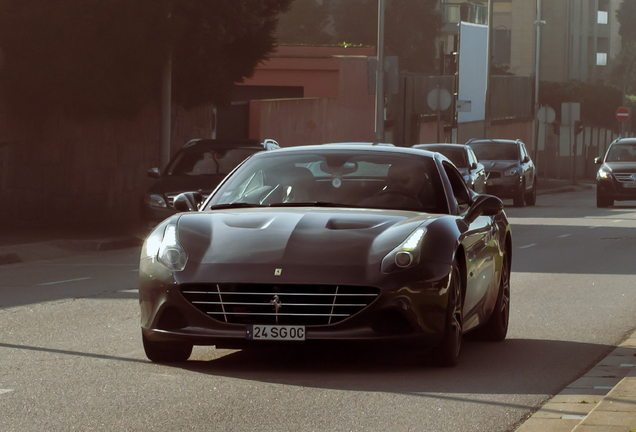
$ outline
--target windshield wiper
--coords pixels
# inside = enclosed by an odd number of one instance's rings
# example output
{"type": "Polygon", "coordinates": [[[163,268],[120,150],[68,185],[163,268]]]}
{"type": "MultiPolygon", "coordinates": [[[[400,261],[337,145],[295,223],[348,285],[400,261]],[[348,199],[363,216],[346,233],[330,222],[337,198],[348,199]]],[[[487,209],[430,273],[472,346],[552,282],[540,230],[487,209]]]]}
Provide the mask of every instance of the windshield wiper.
{"type": "Polygon", "coordinates": [[[250,203],[240,202],[232,202],[234,203],[220,204],[211,206],[206,209],[209,210],[226,209],[235,208],[244,208],[263,207],[262,205],[250,203]]]}
{"type": "Polygon", "coordinates": [[[356,208],[360,206],[350,204],[336,203],[331,202],[311,201],[307,202],[296,202],[274,203],[270,204],[269,207],[335,207],[356,208]]]}

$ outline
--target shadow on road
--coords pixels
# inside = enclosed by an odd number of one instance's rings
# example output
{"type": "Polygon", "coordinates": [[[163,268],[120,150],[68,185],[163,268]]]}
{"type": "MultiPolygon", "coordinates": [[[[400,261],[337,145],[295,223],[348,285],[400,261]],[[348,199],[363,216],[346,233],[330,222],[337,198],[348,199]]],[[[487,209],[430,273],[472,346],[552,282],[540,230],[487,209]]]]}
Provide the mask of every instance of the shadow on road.
{"type": "MultiPolygon", "coordinates": [[[[467,342],[463,346],[459,365],[454,368],[438,368],[425,361],[423,365],[414,356],[399,352],[390,352],[368,349],[358,350],[354,348],[304,347],[291,350],[260,349],[236,351],[215,359],[190,361],[177,365],[192,372],[277,384],[352,391],[402,393],[431,397],[431,393],[445,393],[444,399],[456,394],[497,394],[555,394],[578,377],[575,371],[586,371],[613,350],[614,346],[549,340],[510,339],[501,343],[467,342]]],[[[458,399],[466,400],[462,395],[458,399]]]]}

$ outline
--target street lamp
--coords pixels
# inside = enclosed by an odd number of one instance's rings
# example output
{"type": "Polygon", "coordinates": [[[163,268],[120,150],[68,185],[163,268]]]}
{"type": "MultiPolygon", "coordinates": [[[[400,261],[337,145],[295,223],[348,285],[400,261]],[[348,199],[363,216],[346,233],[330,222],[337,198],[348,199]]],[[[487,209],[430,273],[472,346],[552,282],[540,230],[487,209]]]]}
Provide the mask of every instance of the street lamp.
{"type": "Polygon", "coordinates": [[[378,0],[378,36],[377,47],[376,90],[376,110],[375,133],[375,140],[378,142],[384,142],[385,138],[384,121],[384,111],[385,107],[384,90],[384,27],[385,7],[386,5],[385,0],[378,0]]]}
{"type": "Polygon", "coordinates": [[[541,39],[541,27],[547,23],[541,19],[542,0],[537,0],[537,10],[536,14],[537,20],[533,23],[536,27],[535,73],[535,84],[534,107],[534,121],[533,134],[534,160],[536,164],[538,161],[538,138],[539,122],[537,116],[539,109],[539,96],[540,74],[540,61],[541,39]]]}
{"type": "MultiPolygon", "coordinates": [[[[629,63],[625,73],[623,81],[622,102],[622,106],[626,107],[627,101],[626,99],[627,97],[628,77],[635,60],[636,60],[636,52],[632,57],[629,63]]],[[[623,137],[625,136],[626,122],[622,122],[621,127],[621,136],[623,137]]]]}

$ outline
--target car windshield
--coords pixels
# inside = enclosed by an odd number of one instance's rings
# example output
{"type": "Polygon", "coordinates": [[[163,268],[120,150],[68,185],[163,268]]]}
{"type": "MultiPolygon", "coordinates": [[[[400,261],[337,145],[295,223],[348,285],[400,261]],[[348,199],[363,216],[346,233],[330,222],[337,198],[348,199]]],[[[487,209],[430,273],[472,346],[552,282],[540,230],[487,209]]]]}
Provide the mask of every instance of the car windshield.
{"type": "Polygon", "coordinates": [[[608,162],[636,162],[636,143],[632,144],[616,144],[611,147],[608,153],[606,160],[608,162]]]}
{"type": "Polygon", "coordinates": [[[440,153],[449,159],[456,167],[461,168],[467,168],[468,166],[466,152],[466,150],[462,148],[443,146],[428,145],[426,146],[416,147],[424,150],[431,151],[440,153]]]}
{"type": "Polygon", "coordinates": [[[480,143],[480,142],[470,143],[469,145],[473,150],[479,160],[504,160],[508,161],[519,160],[519,154],[518,145],[515,143],[487,142],[480,143]]]}
{"type": "Polygon", "coordinates": [[[405,210],[435,213],[448,213],[447,204],[440,177],[433,159],[425,156],[416,157],[412,154],[356,151],[326,150],[306,151],[290,154],[263,154],[249,160],[243,165],[216,191],[207,204],[206,209],[253,206],[326,206],[405,210]]]}
{"type": "Polygon", "coordinates": [[[249,149],[216,149],[198,146],[193,146],[180,151],[171,162],[165,171],[167,175],[172,176],[224,175],[226,175],[249,156],[253,154],[257,150],[249,149]]]}

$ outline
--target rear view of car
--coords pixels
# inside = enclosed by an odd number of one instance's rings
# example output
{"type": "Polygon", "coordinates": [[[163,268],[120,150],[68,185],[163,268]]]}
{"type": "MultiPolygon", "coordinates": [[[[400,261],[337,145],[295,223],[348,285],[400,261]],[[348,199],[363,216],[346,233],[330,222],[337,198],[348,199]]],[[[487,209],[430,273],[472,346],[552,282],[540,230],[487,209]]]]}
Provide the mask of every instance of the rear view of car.
{"type": "Polygon", "coordinates": [[[190,191],[198,191],[205,199],[228,174],[248,157],[260,151],[279,149],[278,144],[271,139],[261,143],[255,140],[231,141],[204,139],[190,141],[174,155],[165,169],[161,174],[158,168],[153,168],[148,171],[148,176],[159,180],[151,186],[144,198],[142,213],[144,220],[149,227],[153,227],[176,212],[173,206],[174,197],[183,192],[190,191]]]}
{"type": "Polygon", "coordinates": [[[413,148],[441,153],[443,155],[453,162],[462,175],[468,187],[477,193],[485,193],[486,172],[483,165],[479,162],[477,157],[471,148],[466,145],[456,144],[440,143],[438,144],[418,144],[413,146],[413,148]]]}

